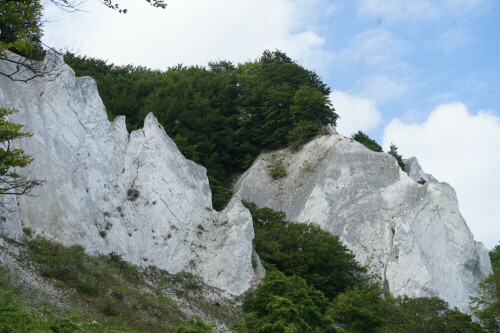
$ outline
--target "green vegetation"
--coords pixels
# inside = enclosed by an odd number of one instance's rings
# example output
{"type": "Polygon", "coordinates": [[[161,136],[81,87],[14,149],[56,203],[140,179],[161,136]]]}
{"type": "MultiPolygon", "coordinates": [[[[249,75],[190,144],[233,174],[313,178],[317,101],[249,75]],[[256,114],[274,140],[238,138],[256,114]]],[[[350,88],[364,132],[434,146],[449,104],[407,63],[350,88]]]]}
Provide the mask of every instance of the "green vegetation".
{"type": "Polygon", "coordinates": [[[366,134],[361,131],[358,131],[358,132],[352,135],[351,138],[356,141],[362,144],[369,149],[376,152],[383,152],[383,150],[381,146],[374,140],[370,138],[366,134]]]}
{"type": "Polygon", "coordinates": [[[237,331],[242,333],[257,332],[311,332],[380,333],[399,332],[404,333],[485,332],[480,325],[472,321],[470,316],[449,308],[445,302],[437,298],[421,298],[393,297],[381,288],[378,283],[369,282],[364,269],[355,262],[353,256],[338,239],[314,226],[287,222],[284,213],[265,208],[261,209],[250,203],[245,203],[253,215],[255,234],[255,247],[268,271],[266,278],[247,300],[244,306],[245,316],[245,323],[238,327],[237,331]]]}
{"type": "Polygon", "coordinates": [[[29,165],[33,160],[31,157],[25,154],[24,150],[12,147],[12,141],[21,138],[30,137],[32,133],[22,132],[23,124],[14,123],[7,120],[8,116],[18,111],[5,108],[0,108],[0,195],[20,195],[28,193],[34,187],[42,184],[42,181],[30,179],[16,172],[15,168],[23,168],[29,165]]]}
{"type": "Polygon", "coordinates": [[[479,291],[479,296],[471,299],[472,303],[472,310],[475,316],[480,320],[481,324],[485,327],[488,332],[496,332],[500,331],[500,245],[498,245],[489,253],[492,264],[493,273],[484,280],[479,286],[478,293],[479,291]]]}
{"type": "Polygon", "coordinates": [[[189,320],[189,326],[181,326],[177,328],[176,333],[210,333],[212,332],[212,328],[208,325],[203,322],[199,317],[195,317],[189,320]]]}
{"type": "Polygon", "coordinates": [[[245,203],[246,207],[250,209],[254,222],[256,251],[269,269],[275,268],[287,275],[297,275],[322,292],[330,299],[347,290],[363,286],[366,281],[365,274],[366,270],[355,261],[354,256],[340,241],[338,237],[321,230],[318,226],[311,224],[294,223],[286,221],[284,213],[274,211],[268,208],[258,208],[252,203],[245,203]]]}
{"type": "MultiPolygon", "coordinates": [[[[383,152],[382,147],[374,140],[370,138],[364,133],[362,131],[358,131],[357,133],[352,135],[350,138],[362,144],[369,149],[376,152],[383,152]]],[[[394,157],[397,161],[398,165],[400,166],[401,170],[405,171],[405,164],[401,155],[397,151],[398,147],[391,143],[388,153],[394,157]]],[[[418,181],[419,184],[424,184],[425,182],[418,181]]]]}
{"type": "Polygon", "coordinates": [[[397,152],[398,148],[398,147],[391,143],[390,148],[391,149],[387,152],[391,155],[396,159],[398,164],[403,171],[404,171],[405,167],[405,164],[401,155],[397,152]]]}
{"type": "Polygon", "coordinates": [[[40,265],[39,271],[42,276],[56,280],[64,287],[76,290],[79,299],[95,310],[94,314],[103,323],[112,327],[124,326],[138,330],[157,331],[182,323],[184,316],[171,300],[160,294],[152,292],[144,292],[140,289],[147,287],[137,267],[124,262],[119,256],[113,253],[107,256],[93,257],[86,255],[83,247],[78,245],[66,247],[58,243],[52,242],[38,236],[34,239],[28,241],[31,259],[40,265]]]}
{"type": "Polygon", "coordinates": [[[267,172],[273,179],[277,179],[286,176],[287,172],[286,168],[283,163],[283,160],[275,154],[272,154],[272,155],[268,164],[266,167],[267,172]]]}
{"type": "Polygon", "coordinates": [[[322,293],[310,285],[303,279],[297,276],[285,276],[282,272],[275,272],[269,273],[249,300],[245,303],[246,321],[246,326],[249,332],[267,332],[272,333],[299,332],[309,333],[316,332],[335,332],[333,326],[333,322],[327,319],[326,314],[328,307],[328,300],[324,297],[322,293]]]}
{"type": "Polygon", "coordinates": [[[211,62],[207,67],[191,67],[177,66],[164,71],[153,71],[143,67],[117,66],[95,59],[66,54],[65,60],[79,76],[90,76],[95,79],[110,119],[125,114],[128,129],[133,130],[142,127],[145,116],[152,111],[182,153],[188,158],[206,167],[213,194],[213,206],[219,210],[225,206],[231,196],[229,188],[233,177],[247,169],[262,150],[290,146],[296,148],[317,134],[322,125],[334,123],[337,117],[328,98],[330,91],[315,73],[304,68],[279,51],[265,51],[258,60],[236,65],[226,61],[211,62]]]}
{"type": "Polygon", "coordinates": [[[42,8],[39,0],[19,0],[17,1],[4,1],[0,2],[0,59],[5,59],[5,50],[9,50],[32,59],[42,59],[44,55],[40,40],[42,36],[41,24],[42,8]]]}
{"type": "Polygon", "coordinates": [[[334,301],[329,313],[333,321],[343,328],[345,332],[367,332],[403,332],[408,333],[437,332],[484,332],[480,325],[473,322],[470,316],[462,313],[456,309],[449,309],[447,303],[437,298],[413,298],[401,297],[395,298],[385,292],[378,285],[373,285],[368,288],[352,290],[338,296],[334,301]]]}
{"type": "Polygon", "coordinates": [[[164,291],[168,289],[179,297],[189,301],[194,306],[200,308],[212,317],[235,323],[239,317],[236,311],[226,309],[227,305],[213,304],[208,301],[202,301],[196,291],[191,291],[195,285],[198,290],[202,289],[199,279],[188,274],[170,275],[155,268],[141,269],[125,262],[116,254],[94,257],[86,254],[81,246],[66,247],[58,243],[49,241],[38,236],[34,239],[26,239],[20,244],[27,266],[33,261],[41,275],[53,283],[54,287],[64,294],[63,307],[45,301],[45,295],[36,296],[38,292],[26,288],[27,286],[18,284],[17,278],[12,278],[7,270],[0,268],[0,332],[45,332],[49,333],[102,332],[211,332],[211,328],[198,318],[188,319],[179,309],[174,301],[165,295],[164,291]],[[67,309],[67,304],[71,304],[71,308],[67,309]]]}

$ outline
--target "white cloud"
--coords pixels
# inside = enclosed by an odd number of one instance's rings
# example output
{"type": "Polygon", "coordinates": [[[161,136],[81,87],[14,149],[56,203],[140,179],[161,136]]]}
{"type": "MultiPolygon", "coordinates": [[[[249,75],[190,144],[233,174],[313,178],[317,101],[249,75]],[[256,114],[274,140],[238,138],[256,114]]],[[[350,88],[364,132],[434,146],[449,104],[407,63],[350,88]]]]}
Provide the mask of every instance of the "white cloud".
{"type": "Polygon", "coordinates": [[[333,105],[340,117],[337,121],[337,131],[342,134],[348,136],[360,130],[366,133],[377,127],[381,122],[381,114],[373,100],[366,99],[340,91],[335,91],[330,95],[333,105]]]}
{"type": "Polygon", "coordinates": [[[345,66],[346,64],[354,62],[363,62],[369,65],[378,65],[386,63],[390,63],[394,65],[400,55],[407,52],[410,45],[404,41],[397,38],[389,31],[384,29],[369,29],[371,30],[366,30],[354,36],[349,42],[348,47],[340,52],[335,59],[338,63],[337,65],[345,66]]]}
{"type": "Polygon", "coordinates": [[[406,157],[416,156],[426,172],[433,174],[438,180],[448,182],[456,189],[462,213],[477,240],[481,241],[490,248],[497,244],[500,239],[500,155],[497,150],[500,145],[500,117],[490,112],[482,111],[476,114],[471,114],[465,105],[460,103],[452,103],[439,106],[431,113],[425,122],[421,123],[406,124],[397,119],[392,120],[385,129],[383,139],[383,146],[387,148],[392,141],[399,147],[399,151],[406,157]]]}
{"type": "Polygon", "coordinates": [[[493,2],[492,0],[360,0],[358,3],[358,12],[364,16],[381,18],[384,22],[395,23],[419,23],[438,20],[445,18],[460,19],[466,16],[469,16],[486,11],[493,2]]]}
{"type": "Polygon", "coordinates": [[[392,100],[400,98],[409,93],[410,89],[408,84],[404,82],[404,80],[392,78],[387,75],[381,74],[366,77],[361,80],[357,85],[359,90],[363,95],[373,99],[379,102],[383,102],[392,100]]]}
{"type": "Polygon", "coordinates": [[[89,11],[69,14],[52,8],[47,9],[46,19],[57,21],[47,23],[45,29],[45,43],[61,47],[68,47],[84,54],[110,60],[115,63],[145,65],[157,68],[164,68],[181,63],[186,65],[197,64],[204,65],[211,60],[225,59],[240,62],[255,59],[266,49],[280,49],[307,66],[323,68],[329,60],[328,53],[323,50],[324,38],[314,31],[312,27],[306,25],[304,15],[314,12],[319,2],[313,1],[309,7],[303,2],[297,3],[291,0],[242,0],[238,1],[226,0],[196,0],[168,1],[168,7],[164,10],[152,8],[143,1],[133,0],[123,0],[121,6],[130,10],[125,16],[107,9],[98,1],[88,1],[84,9],[89,11]]]}
{"type": "Polygon", "coordinates": [[[432,47],[436,48],[445,52],[450,52],[455,51],[461,48],[468,46],[473,40],[471,32],[467,29],[460,27],[447,30],[438,35],[435,39],[431,44],[432,47]]]}

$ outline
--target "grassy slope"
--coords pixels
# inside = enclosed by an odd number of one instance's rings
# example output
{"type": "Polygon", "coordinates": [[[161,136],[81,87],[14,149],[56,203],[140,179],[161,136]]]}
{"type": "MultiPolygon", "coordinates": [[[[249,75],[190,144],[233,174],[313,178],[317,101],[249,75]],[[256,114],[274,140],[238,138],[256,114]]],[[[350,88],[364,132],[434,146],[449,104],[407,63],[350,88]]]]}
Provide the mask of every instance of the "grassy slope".
{"type": "Polygon", "coordinates": [[[117,256],[112,255],[96,257],[86,255],[80,246],[67,247],[39,238],[17,242],[0,239],[0,301],[0,331],[20,332],[175,332],[176,327],[186,324],[191,316],[198,315],[218,330],[226,331],[230,327],[242,320],[241,305],[237,300],[230,301],[220,296],[221,292],[203,284],[199,278],[188,274],[171,275],[156,268],[142,269],[124,262],[117,256]]]}

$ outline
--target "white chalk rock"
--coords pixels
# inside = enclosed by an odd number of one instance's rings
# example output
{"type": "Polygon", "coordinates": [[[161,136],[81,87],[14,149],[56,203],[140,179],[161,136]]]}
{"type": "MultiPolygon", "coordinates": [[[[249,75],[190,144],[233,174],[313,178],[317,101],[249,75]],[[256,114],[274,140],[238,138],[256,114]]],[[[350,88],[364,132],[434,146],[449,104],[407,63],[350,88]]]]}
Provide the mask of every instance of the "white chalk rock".
{"type": "MultiPolygon", "coordinates": [[[[113,122],[109,122],[94,80],[90,78],[77,78],[69,67],[60,63],[52,74],[26,82],[15,82],[5,77],[0,76],[0,107],[10,107],[20,110],[11,120],[25,125],[24,130],[34,133],[32,137],[16,141],[16,146],[23,149],[36,160],[25,170],[31,177],[45,180],[45,185],[34,189],[31,196],[4,196],[0,224],[0,233],[12,238],[21,237],[23,227],[29,227],[39,234],[66,244],[81,244],[91,254],[117,252],[126,260],[139,265],[154,265],[171,273],[186,271],[202,277],[207,284],[220,288],[230,295],[240,295],[254,283],[256,278],[252,264],[252,240],[254,236],[251,217],[247,209],[234,199],[223,212],[213,211],[211,203],[211,194],[205,168],[185,159],[152,114],[145,119],[144,128],[128,134],[124,117],[117,117],[113,122]]],[[[0,62],[0,71],[6,72],[13,69],[10,63],[0,62]]]]}
{"type": "Polygon", "coordinates": [[[470,296],[475,294],[476,285],[492,271],[486,249],[475,241],[459,211],[456,196],[452,187],[436,180],[422,171],[415,158],[409,164],[411,178],[399,168],[395,159],[390,154],[373,152],[354,141],[334,134],[318,137],[297,151],[285,150],[262,154],[253,165],[239,180],[235,187],[237,197],[267,207],[285,212],[288,219],[295,222],[315,223],[325,230],[339,236],[360,262],[368,266],[394,295],[406,295],[414,297],[437,296],[445,300],[452,306],[467,310],[470,296]],[[287,176],[273,180],[268,173],[267,166],[280,160],[287,170],[287,176]],[[426,180],[424,184],[416,183],[422,178],[426,180]]]}

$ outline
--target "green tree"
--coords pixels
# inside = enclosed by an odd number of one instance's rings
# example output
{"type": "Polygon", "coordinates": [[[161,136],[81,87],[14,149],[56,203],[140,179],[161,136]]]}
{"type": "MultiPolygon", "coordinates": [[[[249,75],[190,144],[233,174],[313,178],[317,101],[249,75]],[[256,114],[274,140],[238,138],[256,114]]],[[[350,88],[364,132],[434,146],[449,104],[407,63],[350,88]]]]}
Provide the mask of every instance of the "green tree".
{"type": "Polygon", "coordinates": [[[28,81],[36,77],[46,75],[56,67],[55,61],[49,61],[45,63],[39,62],[44,57],[45,53],[40,40],[42,35],[41,24],[41,17],[42,7],[39,0],[21,0],[17,1],[3,0],[0,4],[0,59],[11,65],[8,69],[0,71],[0,74],[16,81],[28,81]],[[7,51],[13,52],[18,55],[9,55],[7,51]]]}
{"type": "Polygon", "coordinates": [[[436,333],[480,333],[484,332],[480,325],[472,321],[471,317],[455,309],[450,309],[445,301],[435,297],[431,298],[422,298],[394,297],[382,290],[378,285],[374,284],[367,288],[348,291],[338,296],[334,301],[330,310],[329,314],[334,322],[341,327],[352,333],[419,333],[423,332],[436,333]]]}
{"type": "Polygon", "coordinates": [[[358,132],[352,135],[351,138],[352,139],[362,144],[369,149],[376,152],[383,152],[382,148],[377,142],[361,131],[358,131],[358,132]]]}
{"type": "Polygon", "coordinates": [[[223,209],[231,196],[231,179],[247,169],[263,149],[289,146],[298,147],[316,134],[321,125],[334,122],[337,117],[328,98],[329,90],[314,72],[306,70],[280,51],[265,51],[261,57],[255,61],[237,65],[227,61],[210,62],[207,67],[178,65],[162,72],[131,66],[116,66],[101,60],[66,54],[65,61],[74,69],[78,76],[88,75],[95,79],[110,119],[120,115],[126,115],[128,130],[141,128],[144,117],[152,111],[183,154],[188,158],[206,167],[213,195],[213,206],[218,210],[223,209]]]}
{"type": "Polygon", "coordinates": [[[396,159],[398,164],[404,172],[405,164],[402,157],[398,152],[398,147],[395,145],[391,143],[390,148],[391,149],[387,152],[391,155],[396,159]]]}
{"type": "Polygon", "coordinates": [[[500,245],[496,245],[493,250],[489,253],[492,264],[493,273],[480,283],[478,289],[478,297],[471,297],[471,308],[474,314],[480,321],[484,328],[489,332],[498,332],[500,329],[500,245]]]}
{"type": "Polygon", "coordinates": [[[38,58],[43,57],[43,51],[41,47],[41,40],[42,34],[41,25],[42,7],[39,0],[25,0],[13,1],[5,0],[0,3],[0,59],[6,59],[5,50],[10,50],[30,58],[38,58]]]}
{"type": "Polygon", "coordinates": [[[0,195],[20,195],[28,193],[36,186],[41,185],[43,182],[39,180],[34,180],[18,173],[17,168],[23,168],[29,165],[34,160],[29,156],[21,149],[12,147],[12,142],[17,139],[30,137],[32,133],[22,132],[22,124],[10,122],[7,117],[17,111],[10,109],[0,108],[0,191],[0,195]]]}
{"type": "Polygon", "coordinates": [[[324,297],[322,293],[306,283],[304,279],[296,276],[292,276],[288,277],[279,272],[275,271],[268,274],[264,280],[257,289],[245,303],[244,310],[246,314],[245,319],[246,325],[250,332],[269,333],[290,333],[295,332],[299,333],[325,332],[323,333],[335,332],[332,322],[325,316],[328,308],[328,300],[324,297]]]}
{"type": "Polygon", "coordinates": [[[257,208],[255,204],[245,203],[250,210],[254,222],[256,251],[264,262],[275,267],[287,275],[296,275],[302,277],[310,284],[324,293],[326,297],[332,299],[338,294],[347,290],[364,286],[366,278],[365,269],[356,262],[354,256],[340,241],[338,237],[322,230],[313,224],[294,223],[286,221],[284,213],[274,211],[268,208],[257,208]]]}

